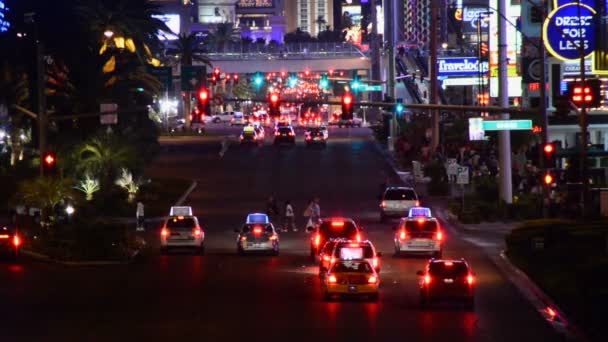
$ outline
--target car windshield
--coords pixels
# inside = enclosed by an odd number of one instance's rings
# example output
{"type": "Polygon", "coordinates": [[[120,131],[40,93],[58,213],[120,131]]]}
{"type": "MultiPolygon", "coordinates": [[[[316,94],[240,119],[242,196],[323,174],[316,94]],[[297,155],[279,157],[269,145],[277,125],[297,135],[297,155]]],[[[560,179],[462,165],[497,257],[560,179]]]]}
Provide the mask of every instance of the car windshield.
{"type": "Polygon", "coordinates": [[[328,238],[335,238],[342,237],[351,238],[357,233],[357,229],[355,225],[350,221],[330,221],[332,220],[322,222],[319,229],[322,235],[328,238]]]}
{"type": "Polygon", "coordinates": [[[436,232],[438,228],[438,225],[436,221],[432,220],[413,220],[409,221],[405,221],[405,229],[408,231],[415,231],[432,232],[436,232]]]}
{"type": "Polygon", "coordinates": [[[368,262],[355,262],[350,261],[346,262],[339,262],[335,263],[330,272],[343,273],[341,272],[364,273],[372,273],[372,269],[368,262]]]}
{"type": "Polygon", "coordinates": [[[373,248],[368,244],[345,243],[347,244],[340,244],[336,249],[336,256],[342,259],[365,259],[374,258],[373,248]]]}
{"type": "Polygon", "coordinates": [[[386,191],[384,198],[386,200],[404,200],[413,201],[417,199],[414,191],[410,189],[390,189],[386,191]]]}
{"type": "Polygon", "coordinates": [[[463,276],[468,274],[468,269],[467,265],[463,262],[431,262],[429,268],[429,273],[432,275],[442,277],[452,277],[463,276]]]}
{"type": "Polygon", "coordinates": [[[175,217],[168,220],[166,225],[168,229],[175,228],[192,228],[196,226],[196,224],[194,218],[188,217],[183,218],[175,217]]]}
{"type": "Polygon", "coordinates": [[[287,127],[281,127],[280,129],[279,127],[279,132],[282,133],[289,133],[291,132],[291,128],[287,127]]]}

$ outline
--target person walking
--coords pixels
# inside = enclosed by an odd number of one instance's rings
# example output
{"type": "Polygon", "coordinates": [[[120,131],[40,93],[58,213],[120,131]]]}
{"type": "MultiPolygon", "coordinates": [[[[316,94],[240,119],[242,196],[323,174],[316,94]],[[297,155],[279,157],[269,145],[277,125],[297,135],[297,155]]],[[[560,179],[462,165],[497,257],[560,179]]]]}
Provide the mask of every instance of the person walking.
{"type": "Polygon", "coordinates": [[[145,218],[144,213],[144,206],[142,202],[138,201],[136,208],[136,217],[137,225],[136,230],[139,231],[144,231],[145,218]]]}
{"type": "Polygon", "coordinates": [[[314,223],[313,225],[311,218],[312,214],[312,206],[314,201],[312,200],[310,200],[307,205],[305,211],[304,209],[303,215],[306,221],[305,229],[308,231],[309,227],[314,227],[314,223]]]}
{"type": "Polygon", "coordinates": [[[278,207],[275,199],[273,195],[270,195],[268,199],[266,205],[266,213],[269,217],[271,221],[276,217],[279,213],[278,207]]]}
{"type": "Polygon", "coordinates": [[[295,225],[294,215],[294,211],[290,201],[286,201],[285,204],[285,218],[284,227],[283,231],[285,232],[289,231],[290,227],[294,232],[297,232],[297,229],[295,225]]]}
{"type": "Polygon", "coordinates": [[[319,201],[320,201],[319,197],[315,197],[312,203],[311,208],[311,220],[314,226],[315,226],[320,223],[320,218],[321,220],[319,201]]]}

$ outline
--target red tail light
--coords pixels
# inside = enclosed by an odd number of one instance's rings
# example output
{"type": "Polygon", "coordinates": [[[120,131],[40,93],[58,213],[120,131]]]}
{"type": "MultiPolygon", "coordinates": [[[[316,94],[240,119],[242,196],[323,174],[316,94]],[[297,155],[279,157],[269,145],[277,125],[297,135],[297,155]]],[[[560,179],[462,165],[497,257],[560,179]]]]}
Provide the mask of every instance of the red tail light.
{"type": "Polygon", "coordinates": [[[331,283],[337,283],[337,279],[335,275],[329,275],[328,278],[328,282],[331,283]]]}
{"type": "Polygon", "coordinates": [[[377,283],[377,277],[373,275],[368,278],[368,283],[373,284],[377,283]]]}
{"type": "Polygon", "coordinates": [[[247,237],[245,236],[241,236],[240,239],[242,241],[246,241],[247,239],[247,237]]]}
{"type": "Polygon", "coordinates": [[[288,133],[289,136],[293,136],[294,134],[291,132],[288,133]]]}
{"type": "Polygon", "coordinates": [[[419,218],[418,220],[417,218],[417,223],[419,224],[423,224],[426,220],[423,218],[419,218]]]}
{"type": "Polygon", "coordinates": [[[193,231],[193,235],[196,237],[198,237],[202,236],[202,231],[199,227],[195,227],[193,231]]]}
{"type": "Polygon", "coordinates": [[[474,276],[470,274],[468,276],[467,274],[466,281],[468,285],[473,285],[475,280],[474,276]]]}
{"type": "Polygon", "coordinates": [[[253,229],[253,233],[256,235],[258,235],[262,233],[262,228],[260,227],[256,227],[253,229]]]}
{"type": "Polygon", "coordinates": [[[443,235],[441,231],[437,231],[436,236],[436,240],[438,241],[442,241],[443,239],[443,235]]]}
{"type": "Polygon", "coordinates": [[[14,247],[18,248],[21,244],[21,240],[19,236],[15,234],[13,237],[13,242],[12,240],[14,247]]]}
{"type": "Polygon", "coordinates": [[[376,257],[374,257],[372,261],[372,264],[374,268],[378,268],[379,263],[379,259],[376,257]]]}
{"type": "Polygon", "coordinates": [[[399,236],[400,240],[405,240],[407,238],[407,234],[405,230],[403,230],[401,231],[399,236]]]}
{"type": "Polygon", "coordinates": [[[279,132],[275,132],[275,136],[279,136],[281,134],[279,132]]]}
{"type": "Polygon", "coordinates": [[[416,208],[417,207],[420,206],[420,202],[418,199],[415,203],[416,208]]]}
{"type": "Polygon", "coordinates": [[[429,274],[425,274],[427,275],[424,275],[424,284],[428,285],[429,284],[431,283],[431,279],[432,280],[430,275],[429,274]]]}
{"type": "Polygon", "coordinates": [[[361,240],[361,236],[358,232],[356,235],[356,240],[357,242],[361,242],[362,238],[361,240]]]}
{"type": "Polygon", "coordinates": [[[328,255],[324,255],[323,258],[324,261],[330,261],[330,257],[328,255]]]}
{"type": "Polygon", "coordinates": [[[380,205],[383,209],[384,208],[386,207],[386,201],[382,201],[380,205]]]}
{"type": "Polygon", "coordinates": [[[314,243],[316,247],[319,247],[320,243],[320,238],[321,240],[320,234],[316,234],[314,239],[314,243]]]}
{"type": "Polygon", "coordinates": [[[161,236],[164,237],[168,237],[170,233],[168,229],[165,227],[164,226],[161,230],[161,236]]]}

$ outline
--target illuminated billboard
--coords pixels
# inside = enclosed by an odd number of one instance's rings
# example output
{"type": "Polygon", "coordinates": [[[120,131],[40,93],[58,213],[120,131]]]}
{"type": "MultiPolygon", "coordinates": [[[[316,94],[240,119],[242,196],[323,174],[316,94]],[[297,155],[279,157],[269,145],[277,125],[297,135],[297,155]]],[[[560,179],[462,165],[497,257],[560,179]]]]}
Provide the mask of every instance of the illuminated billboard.
{"type": "MultiPolygon", "coordinates": [[[[521,13],[521,5],[515,5],[508,3],[507,5],[506,16],[510,23],[506,24],[507,34],[507,47],[508,69],[508,93],[509,97],[518,97],[522,96],[521,78],[518,74],[517,65],[517,57],[521,51],[522,38],[514,24],[517,23],[521,13]]],[[[490,97],[498,97],[498,81],[497,77],[498,73],[498,26],[497,24],[498,16],[495,10],[489,10],[492,12],[490,20],[490,75],[490,97]]],[[[490,9],[499,7],[497,0],[490,0],[490,9]]]]}
{"type": "Polygon", "coordinates": [[[6,7],[4,0],[0,0],[0,33],[5,32],[9,29],[10,25],[7,18],[6,17],[8,11],[8,7],[6,7]]]}

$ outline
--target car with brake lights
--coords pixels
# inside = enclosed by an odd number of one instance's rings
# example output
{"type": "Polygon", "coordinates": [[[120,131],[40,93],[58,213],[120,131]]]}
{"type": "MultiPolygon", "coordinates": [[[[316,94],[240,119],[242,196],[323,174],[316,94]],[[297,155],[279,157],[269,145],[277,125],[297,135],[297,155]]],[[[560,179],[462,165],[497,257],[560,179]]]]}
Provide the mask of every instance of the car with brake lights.
{"type": "Polygon", "coordinates": [[[395,255],[398,256],[404,254],[431,254],[437,258],[442,256],[444,238],[444,234],[440,226],[439,222],[436,218],[418,217],[416,218],[402,218],[399,224],[393,227],[394,232],[394,237],[395,255]]]}
{"type": "Polygon", "coordinates": [[[283,126],[281,127],[277,127],[275,130],[274,144],[277,145],[284,144],[295,145],[296,141],[295,132],[292,126],[283,126]]]}
{"type": "Polygon", "coordinates": [[[253,126],[245,126],[242,131],[239,138],[240,140],[240,144],[243,145],[258,145],[262,143],[263,143],[263,138],[253,126]]]}
{"type": "Polygon", "coordinates": [[[310,247],[310,256],[313,261],[316,261],[316,257],[318,256],[321,249],[328,240],[342,238],[359,242],[363,240],[362,232],[362,228],[355,223],[355,221],[349,218],[337,217],[331,217],[322,219],[321,222],[314,227],[308,227],[307,230],[311,234],[310,247]]]}
{"type": "Polygon", "coordinates": [[[322,281],[322,291],[326,300],[332,300],[335,296],[339,296],[343,297],[348,296],[366,296],[373,301],[377,301],[379,296],[379,289],[380,279],[378,274],[374,269],[370,262],[366,260],[340,260],[331,265],[322,281]]]}
{"type": "Polygon", "coordinates": [[[237,236],[236,245],[238,255],[244,255],[245,253],[262,252],[270,253],[273,255],[279,255],[279,251],[280,247],[279,242],[279,236],[275,229],[274,225],[270,221],[266,214],[258,213],[248,214],[245,224],[240,228],[235,229],[237,236]]]}
{"type": "Polygon", "coordinates": [[[373,267],[376,272],[380,274],[380,261],[381,253],[377,252],[372,242],[368,240],[358,242],[345,239],[336,239],[327,243],[325,248],[330,247],[331,251],[321,251],[319,258],[319,269],[320,275],[323,275],[331,266],[334,263],[341,260],[367,260],[373,267]]]}
{"type": "Polygon", "coordinates": [[[305,130],[304,134],[306,145],[309,146],[316,144],[319,144],[325,147],[327,142],[328,137],[328,133],[327,129],[323,129],[322,127],[310,127],[305,130]]]}
{"type": "Polygon", "coordinates": [[[421,270],[416,273],[419,277],[420,301],[421,306],[424,307],[431,303],[444,300],[458,300],[463,302],[468,309],[474,309],[476,276],[468,263],[463,259],[452,260],[442,259],[430,259],[424,271],[421,270]]]}
{"type": "Polygon", "coordinates": [[[0,228],[0,255],[8,255],[14,260],[18,259],[20,249],[22,242],[21,237],[18,233],[17,229],[12,227],[2,226],[0,228]]]}
{"type": "Polygon", "coordinates": [[[190,207],[172,207],[170,215],[165,221],[160,232],[160,248],[161,254],[167,254],[170,249],[191,249],[202,255],[205,251],[205,234],[199,223],[198,218],[193,215],[190,207]],[[184,212],[183,208],[186,208],[184,212]]]}
{"type": "Polygon", "coordinates": [[[419,206],[420,204],[419,196],[413,188],[409,187],[393,186],[389,186],[385,190],[380,199],[380,217],[382,222],[386,221],[387,218],[394,217],[403,217],[408,215],[410,208],[419,206]]]}

